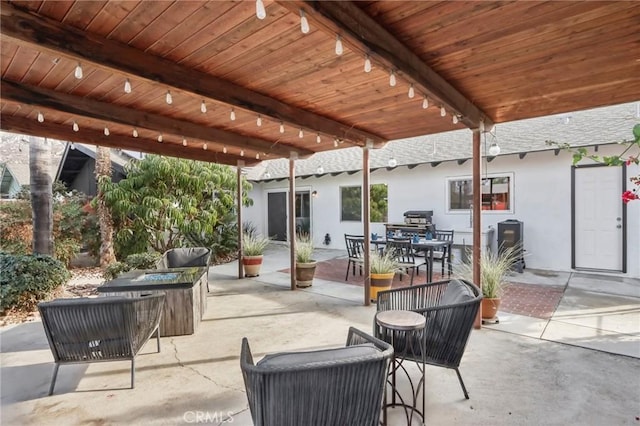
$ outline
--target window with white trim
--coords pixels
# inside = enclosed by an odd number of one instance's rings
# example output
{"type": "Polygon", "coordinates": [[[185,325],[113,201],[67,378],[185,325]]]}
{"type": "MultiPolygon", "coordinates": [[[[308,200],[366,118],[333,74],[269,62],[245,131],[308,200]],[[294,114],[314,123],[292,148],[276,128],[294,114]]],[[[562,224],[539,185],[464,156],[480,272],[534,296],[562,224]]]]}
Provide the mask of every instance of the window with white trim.
{"type": "MultiPolygon", "coordinates": [[[[487,211],[493,211],[513,213],[513,174],[495,174],[486,176],[482,180],[481,184],[482,196],[482,210],[487,211]]],[[[473,201],[472,181],[471,177],[447,178],[447,212],[465,212],[470,209],[473,201]]]]}

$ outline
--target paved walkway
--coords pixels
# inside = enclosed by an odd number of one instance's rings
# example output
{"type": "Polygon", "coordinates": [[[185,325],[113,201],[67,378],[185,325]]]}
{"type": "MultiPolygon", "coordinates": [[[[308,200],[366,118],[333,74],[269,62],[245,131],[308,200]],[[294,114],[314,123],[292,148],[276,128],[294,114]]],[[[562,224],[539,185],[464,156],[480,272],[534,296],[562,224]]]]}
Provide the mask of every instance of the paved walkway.
{"type": "MultiPolygon", "coordinates": [[[[208,424],[251,425],[239,364],[240,339],[246,335],[257,359],[270,352],[313,349],[343,344],[349,325],[369,332],[376,306],[363,307],[362,288],[318,279],[310,289],[289,291],[289,276],[278,271],[287,267],[288,257],[285,247],[270,248],[260,278],[237,280],[237,263],[211,267],[212,291],[203,321],[194,335],[162,338],[163,352],[155,354],[151,343],[136,360],[136,389],[129,389],[129,362],[117,362],[61,366],[54,396],[46,396],[53,367],[52,358],[40,321],[0,328],[1,425],[23,425],[148,424],[159,425],[192,424],[199,418],[208,424]]],[[[553,274],[529,271],[517,277],[522,284],[566,286],[561,302],[550,320],[501,312],[500,323],[473,332],[460,368],[471,397],[465,401],[453,371],[427,366],[427,423],[437,425],[602,425],[619,424],[638,425],[640,413],[640,390],[638,383],[640,337],[638,283],[633,280],[614,280],[576,274],[553,274]]],[[[319,261],[336,256],[333,251],[318,251],[319,261]]],[[[403,423],[393,419],[392,426],[403,423]]]]}

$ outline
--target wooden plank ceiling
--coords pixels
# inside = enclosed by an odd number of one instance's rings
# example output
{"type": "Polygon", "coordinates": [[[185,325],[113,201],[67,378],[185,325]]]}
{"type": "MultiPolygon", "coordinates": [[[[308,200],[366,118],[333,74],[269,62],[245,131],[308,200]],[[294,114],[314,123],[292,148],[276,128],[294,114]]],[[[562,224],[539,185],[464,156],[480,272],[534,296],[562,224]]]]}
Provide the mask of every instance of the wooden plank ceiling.
{"type": "Polygon", "coordinates": [[[315,152],[370,143],[377,147],[389,140],[436,133],[461,128],[488,127],[495,123],[640,100],[640,4],[636,2],[534,1],[530,2],[400,1],[358,2],[265,1],[266,18],[256,18],[257,2],[195,1],[4,1],[0,4],[1,20],[1,128],[8,131],[231,164],[291,156],[308,156],[315,152]],[[308,20],[310,32],[301,32],[301,9],[308,20]],[[337,35],[345,48],[341,55],[335,54],[337,35]],[[365,57],[371,60],[372,71],[364,72],[365,57]],[[78,64],[82,69],[82,79],[74,76],[78,64]],[[397,84],[390,86],[390,73],[394,74],[397,84]],[[129,94],[124,89],[127,79],[132,86],[129,94]],[[415,97],[407,96],[412,85],[415,97]],[[430,106],[423,109],[425,96],[430,106]]]}

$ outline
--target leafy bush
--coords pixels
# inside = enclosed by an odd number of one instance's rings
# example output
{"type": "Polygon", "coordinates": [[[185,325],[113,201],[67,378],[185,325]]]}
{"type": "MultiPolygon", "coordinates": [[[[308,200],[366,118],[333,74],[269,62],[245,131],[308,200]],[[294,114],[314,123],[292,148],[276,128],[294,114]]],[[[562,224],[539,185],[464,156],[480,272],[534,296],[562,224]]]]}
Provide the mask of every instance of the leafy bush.
{"type": "Polygon", "coordinates": [[[159,253],[153,252],[149,253],[145,252],[146,253],[138,253],[127,256],[124,262],[116,262],[109,265],[103,272],[103,277],[107,280],[115,279],[118,276],[123,273],[133,269],[153,269],[161,256],[159,253]]]}
{"type": "Polygon", "coordinates": [[[27,310],[33,310],[38,302],[50,296],[51,291],[64,284],[71,276],[67,270],[61,262],[49,256],[43,255],[15,255],[0,253],[0,291],[0,310],[4,311],[8,309],[27,310]]]}

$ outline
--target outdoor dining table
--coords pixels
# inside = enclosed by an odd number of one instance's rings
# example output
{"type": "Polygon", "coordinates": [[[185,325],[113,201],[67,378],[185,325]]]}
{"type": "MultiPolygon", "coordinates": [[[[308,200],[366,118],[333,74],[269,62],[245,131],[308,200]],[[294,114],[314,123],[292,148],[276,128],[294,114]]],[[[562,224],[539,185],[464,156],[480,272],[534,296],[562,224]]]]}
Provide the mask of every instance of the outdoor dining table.
{"type": "MultiPolygon", "coordinates": [[[[433,278],[433,257],[434,249],[439,248],[444,248],[445,252],[444,254],[447,258],[447,262],[451,263],[451,251],[452,241],[447,241],[421,238],[416,242],[412,238],[412,247],[418,251],[423,250],[429,253],[424,255],[428,263],[428,272],[427,283],[432,282],[433,278]]],[[[375,245],[377,250],[379,245],[386,245],[387,239],[383,237],[379,237],[375,239],[371,239],[371,243],[375,245]]],[[[406,239],[406,237],[400,239],[406,239]]]]}

